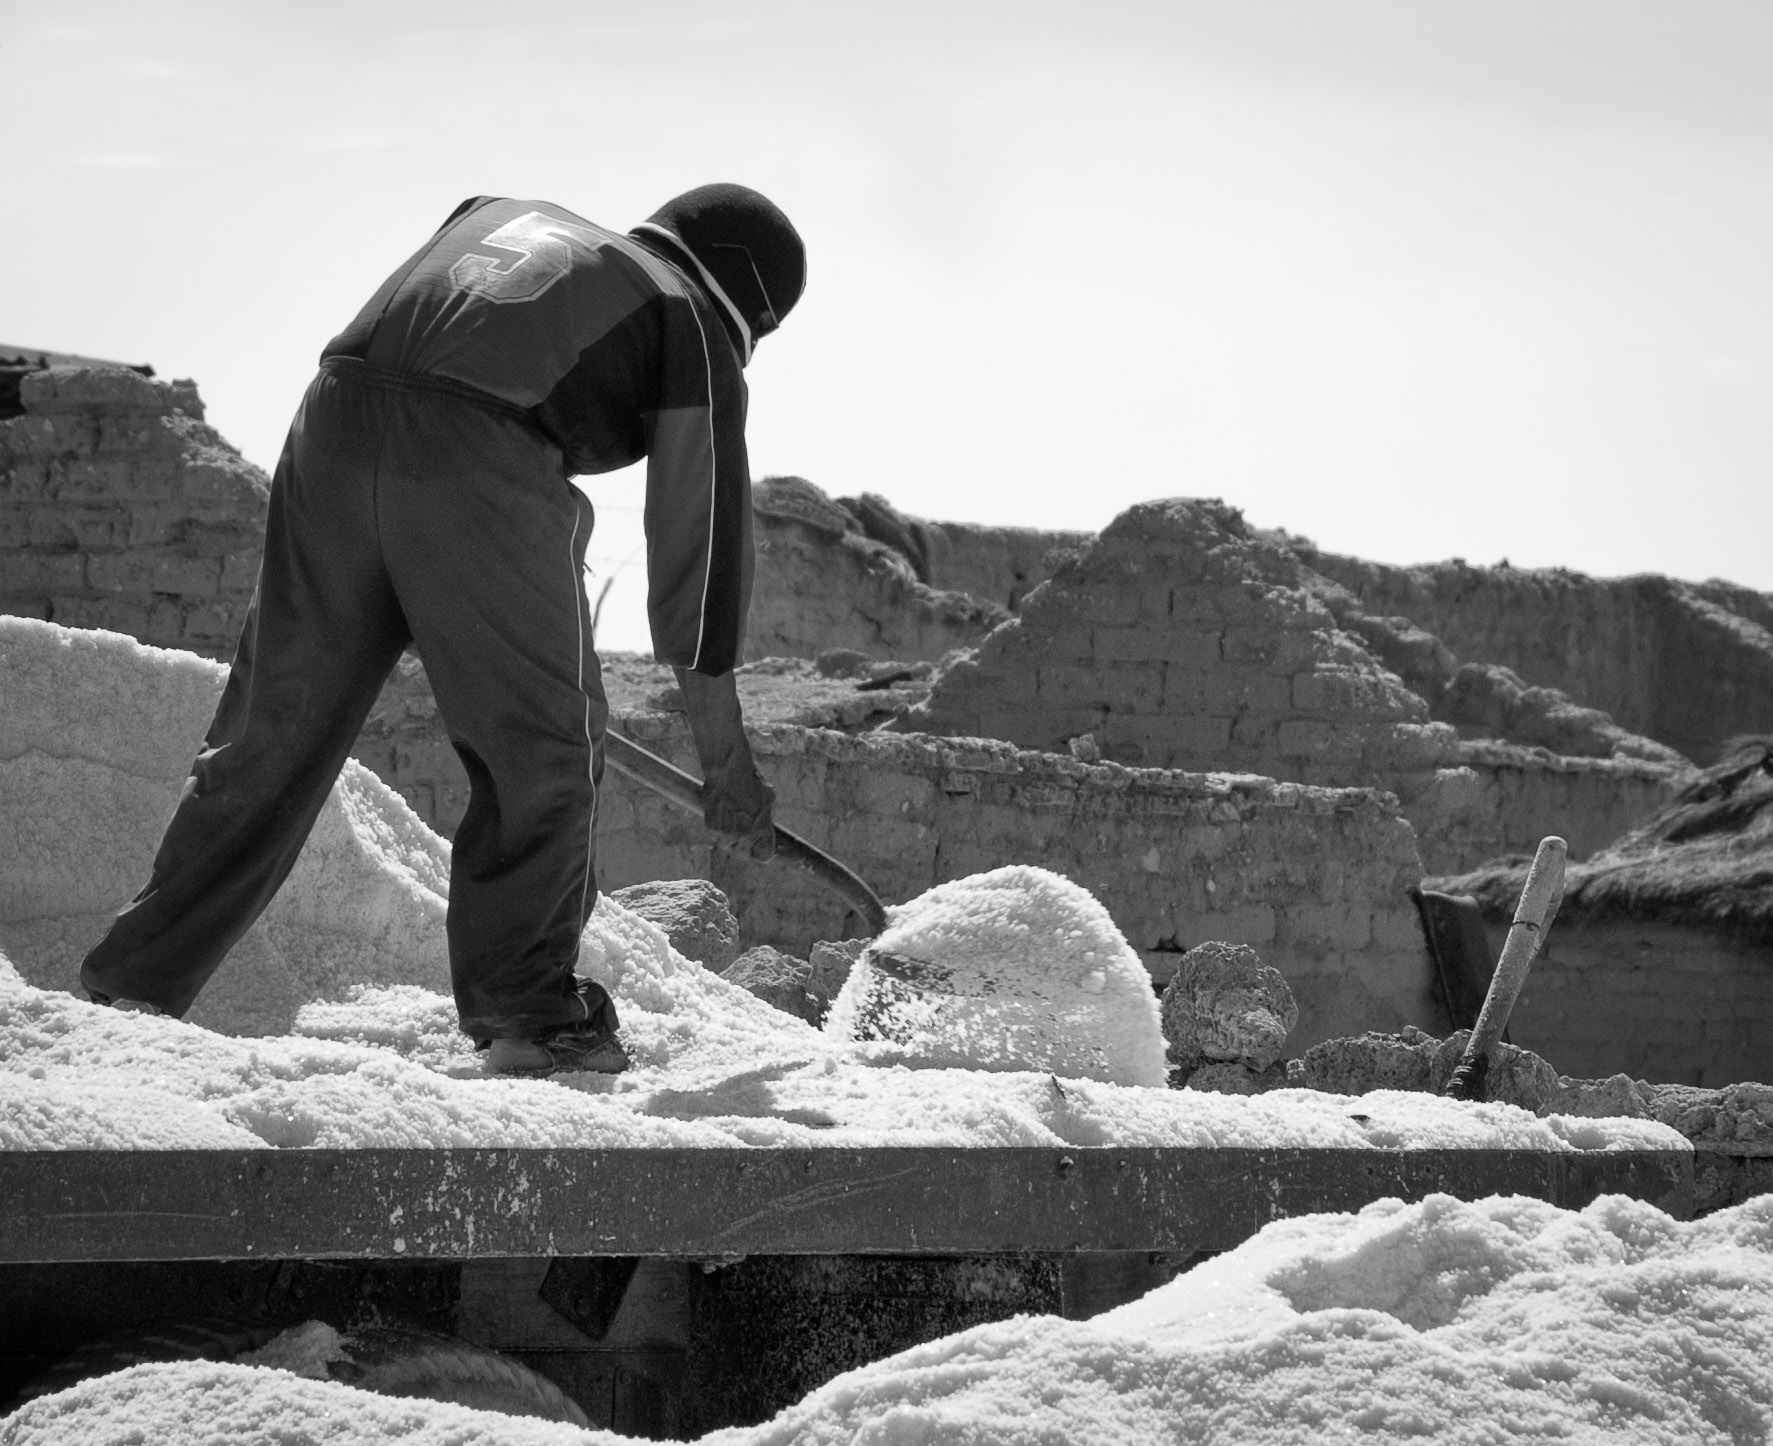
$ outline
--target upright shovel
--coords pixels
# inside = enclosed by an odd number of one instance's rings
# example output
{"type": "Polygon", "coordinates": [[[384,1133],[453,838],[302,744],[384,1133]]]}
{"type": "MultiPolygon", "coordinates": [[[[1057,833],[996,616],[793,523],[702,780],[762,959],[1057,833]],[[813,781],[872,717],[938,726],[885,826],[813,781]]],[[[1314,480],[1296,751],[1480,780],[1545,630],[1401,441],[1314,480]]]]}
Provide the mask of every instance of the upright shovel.
{"type": "Polygon", "coordinates": [[[1567,846],[1563,838],[1550,836],[1541,840],[1524,884],[1504,946],[1480,1012],[1461,1059],[1443,1092],[1445,1097],[1461,1100],[1483,1100],[1491,1052],[1503,1031],[1532,964],[1562,900],[1567,846]]]}

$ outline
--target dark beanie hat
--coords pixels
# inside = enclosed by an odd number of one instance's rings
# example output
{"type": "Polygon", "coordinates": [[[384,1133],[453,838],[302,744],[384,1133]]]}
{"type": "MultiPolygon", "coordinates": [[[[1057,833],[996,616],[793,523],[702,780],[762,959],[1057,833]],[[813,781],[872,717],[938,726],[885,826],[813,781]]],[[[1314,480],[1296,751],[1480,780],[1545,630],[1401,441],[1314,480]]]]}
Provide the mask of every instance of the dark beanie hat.
{"type": "Polygon", "coordinates": [[[742,352],[747,361],[755,340],[773,331],[801,297],[807,277],[804,244],[788,218],[767,198],[745,186],[717,182],[699,187],[673,198],[632,231],[639,237],[673,243],[688,255],[701,279],[742,333],[742,352]]]}

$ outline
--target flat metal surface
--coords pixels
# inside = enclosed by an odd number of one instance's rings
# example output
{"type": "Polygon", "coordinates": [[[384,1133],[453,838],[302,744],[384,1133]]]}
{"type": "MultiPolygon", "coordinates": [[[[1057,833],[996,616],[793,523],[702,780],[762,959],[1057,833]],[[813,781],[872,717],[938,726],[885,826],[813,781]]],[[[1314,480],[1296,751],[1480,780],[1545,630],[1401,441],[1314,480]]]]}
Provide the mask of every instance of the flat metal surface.
{"type": "Polygon", "coordinates": [[[286,1258],[449,1258],[562,1255],[881,1254],[1226,1249],[1276,1218],[1352,1209],[1384,1197],[1527,1195],[1575,1208],[1606,1192],[1640,1197],[1683,1219],[1693,1211],[1691,1152],[1552,1153],[1499,1150],[904,1148],[869,1149],[353,1150],[0,1152],[0,1262],[286,1258]]]}

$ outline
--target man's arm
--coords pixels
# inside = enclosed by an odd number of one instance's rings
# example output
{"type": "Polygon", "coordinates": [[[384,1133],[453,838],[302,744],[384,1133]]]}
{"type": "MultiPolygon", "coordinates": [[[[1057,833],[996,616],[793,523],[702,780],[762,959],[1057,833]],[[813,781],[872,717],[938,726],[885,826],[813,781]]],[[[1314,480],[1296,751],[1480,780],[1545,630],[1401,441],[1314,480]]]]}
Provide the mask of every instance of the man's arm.
{"type": "Polygon", "coordinates": [[[656,658],[713,677],[731,671],[741,656],[752,581],[751,498],[745,440],[746,390],[736,357],[704,299],[687,297],[674,300],[665,311],[660,407],[648,417],[648,461],[645,527],[648,544],[648,612],[656,658]]]}
{"type": "Polygon", "coordinates": [[[703,796],[705,821],[710,829],[748,844],[751,858],[766,859],[774,855],[773,792],[760,777],[745,733],[734,673],[730,671],[713,677],[677,666],[674,671],[683,696],[704,779],[703,796]]]}

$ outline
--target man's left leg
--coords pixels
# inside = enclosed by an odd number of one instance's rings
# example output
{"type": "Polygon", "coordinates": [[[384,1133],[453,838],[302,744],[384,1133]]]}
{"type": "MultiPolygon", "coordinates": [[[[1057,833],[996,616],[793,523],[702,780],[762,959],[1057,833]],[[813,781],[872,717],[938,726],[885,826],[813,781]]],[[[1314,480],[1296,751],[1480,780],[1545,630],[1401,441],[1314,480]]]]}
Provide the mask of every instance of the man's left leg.
{"type": "Polygon", "coordinates": [[[378,508],[391,575],[453,744],[471,777],[471,803],[454,839],[448,919],[452,977],[462,1028],[479,1041],[537,1041],[563,1030],[594,1030],[607,998],[597,986],[575,979],[580,937],[596,899],[594,830],[607,713],[581,569],[593,519],[590,503],[564,478],[559,453],[521,423],[466,407],[450,397],[408,398],[413,432],[384,456],[416,459],[409,465],[384,462],[378,508]]]}

